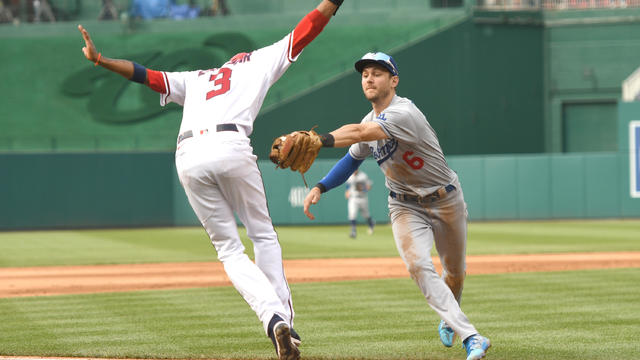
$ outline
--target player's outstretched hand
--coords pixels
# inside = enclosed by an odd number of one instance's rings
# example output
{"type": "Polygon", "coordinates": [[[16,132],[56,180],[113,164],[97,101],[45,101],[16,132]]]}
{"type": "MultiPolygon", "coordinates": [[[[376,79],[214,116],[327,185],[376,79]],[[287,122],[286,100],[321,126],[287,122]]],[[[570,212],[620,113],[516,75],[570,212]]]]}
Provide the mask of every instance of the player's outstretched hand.
{"type": "Polygon", "coordinates": [[[78,25],[78,29],[81,33],[85,42],[85,47],[82,48],[83,53],[88,60],[95,63],[98,59],[98,53],[92,41],[88,32],[82,25],[78,25]]]}
{"type": "Polygon", "coordinates": [[[306,197],[304,201],[304,212],[307,217],[312,220],[316,219],[315,218],[313,214],[309,212],[310,205],[315,204],[319,201],[321,196],[321,192],[319,188],[317,187],[313,187],[309,192],[306,197]]]}

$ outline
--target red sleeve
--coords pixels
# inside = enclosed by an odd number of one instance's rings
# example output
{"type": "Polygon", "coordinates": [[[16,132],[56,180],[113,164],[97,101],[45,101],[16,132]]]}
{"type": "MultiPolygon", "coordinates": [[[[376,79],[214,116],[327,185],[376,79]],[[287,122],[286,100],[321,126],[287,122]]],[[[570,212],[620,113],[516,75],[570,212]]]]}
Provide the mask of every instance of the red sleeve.
{"type": "Polygon", "coordinates": [[[300,54],[305,46],[309,44],[323,29],[330,19],[324,16],[321,12],[315,9],[305,16],[296,27],[293,32],[293,40],[291,57],[294,58],[300,54]]]}
{"type": "Polygon", "coordinates": [[[159,93],[166,94],[167,92],[167,87],[165,81],[164,76],[162,72],[149,69],[147,69],[147,73],[148,85],[151,89],[159,93]]]}

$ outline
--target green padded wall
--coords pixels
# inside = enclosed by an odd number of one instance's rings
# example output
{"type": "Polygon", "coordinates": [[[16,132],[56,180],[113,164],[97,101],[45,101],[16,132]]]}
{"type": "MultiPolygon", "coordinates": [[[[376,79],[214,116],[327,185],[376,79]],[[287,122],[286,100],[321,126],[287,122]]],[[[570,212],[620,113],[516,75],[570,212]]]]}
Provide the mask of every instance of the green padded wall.
{"type": "Polygon", "coordinates": [[[0,229],[28,229],[76,227],[155,226],[167,225],[173,223],[173,189],[170,162],[173,156],[168,153],[146,153],[134,154],[113,153],[109,154],[0,154],[0,174],[0,229]]]}
{"type": "Polygon", "coordinates": [[[551,161],[551,172],[556,175],[552,180],[551,188],[553,192],[552,201],[552,212],[553,216],[561,218],[583,217],[586,216],[585,206],[586,208],[585,190],[584,163],[581,155],[567,155],[555,157],[551,161]]]}
{"type": "Polygon", "coordinates": [[[584,198],[586,203],[585,209],[587,217],[593,218],[604,217],[613,212],[620,212],[620,200],[621,196],[609,196],[612,189],[617,187],[616,185],[621,183],[619,168],[625,165],[620,163],[617,155],[601,154],[594,154],[584,159],[584,173],[586,181],[584,198]]]}
{"type": "Polygon", "coordinates": [[[518,219],[518,208],[519,204],[517,194],[518,188],[517,183],[513,181],[516,177],[516,158],[505,156],[497,156],[484,159],[485,167],[484,173],[485,175],[484,183],[486,218],[511,219],[518,219]]]}
{"type": "MultiPolygon", "coordinates": [[[[177,179],[172,153],[95,154],[0,154],[0,167],[9,170],[0,175],[0,230],[49,228],[199,225],[177,179]]],[[[640,198],[631,199],[629,195],[629,156],[624,153],[575,153],[567,154],[464,156],[449,156],[448,163],[459,174],[471,221],[572,218],[640,217],[640,198]]],[[[268,161],[260,161],[259,165],[262,172],[271,216],[275,224],[324,224],[347,223],[347,211],[343,185],[324,194],[320,203],[311,209],[318,219],[312,222],[302,214],[302,202],[306,193],[300,174],[287,170],[277,169],[268,161]]],[[[374,182],[369,197],[372,216],[379,223],[388,222],[387,191],[384,185],[384,178],[375,161],[366,160],[361,167],[374,182]]],[[[326,174],[337,160],[318,159],[306,175],[307,183],[314,184],[326,174]]]]}

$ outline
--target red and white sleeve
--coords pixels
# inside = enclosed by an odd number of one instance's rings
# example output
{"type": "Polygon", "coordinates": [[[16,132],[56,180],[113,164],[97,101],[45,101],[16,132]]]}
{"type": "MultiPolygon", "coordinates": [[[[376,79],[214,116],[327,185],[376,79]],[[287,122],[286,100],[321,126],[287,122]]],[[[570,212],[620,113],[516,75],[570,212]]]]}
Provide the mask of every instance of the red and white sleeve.
{"type": "Polygon", "coordinates": [[[147,69],[148,87],[157,92],[162,94],[166,94],[168,89],[168,83],[166,78],[163,72],[147,69]]]}
{"type": "Polygon", "coordinates": [[[330,18],[324,16],[321,12],[315,9],[307,14],[299,23],[293,31],[290,38],[289,51],[289,61],[293,62],[294,60],[311,41],[317,37],[327,24],[329,22],[330,18]]]}

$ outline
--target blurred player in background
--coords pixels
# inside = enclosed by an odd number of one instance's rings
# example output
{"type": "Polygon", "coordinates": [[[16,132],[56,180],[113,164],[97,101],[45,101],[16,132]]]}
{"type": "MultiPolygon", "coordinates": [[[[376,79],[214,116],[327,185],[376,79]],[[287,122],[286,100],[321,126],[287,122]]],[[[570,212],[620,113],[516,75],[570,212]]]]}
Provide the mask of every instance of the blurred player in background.
{"type": "Polygon", "coordinates": [[[372,184],[366,173],[355,169],[355,172],[347,179],[346,184],[347,189],[345,193],[345,196],[348,201],[348,216],[351,226],[350,238],[355,238],[357,234],[356,227],[356,223],[358,212],[365,219],[367,220],[368,226],[368,233],[373,235],[374,223],[369,210],[368,197],[368,193],[371,188],[372,184]]]}
{"type": "Polygon", "coordinates": [[[424,115],[411,100],[399,96],[395,93],[399,82],[398,66],[390,55],[379,53],[367,53],[355,63],[356,70],[361,73],[361,84],[365,96],[374,108],[359,123],[346,125],[328,134],[320,135],[323,147],[350,147],[348,152],[315,187],[310,190],[304,202],[304,212],[312,221],[314,217],[309,211],[309,207],[320,200],[321,194],[341,184],[359,167],[366,157],[373,155],[385,176],[387,188],[391,191],[388,198],[391,223],[397,248],[411,276],[417,284],[429,304],[441,318],[438,328],[440,338],[444,346],[451,347],[456,333],[460,336],[467,354],[467,360],[482,359],[491,345],[489,339],[481,336],[459,307],[466,270],[467,210],[458,176],[447,164],[435,132],[424,115]],[[431,259],[431,252],[434,242],[443,266],[442,278],[437,274],[431,259]]]}
{"type": "Polygon", "coordinates": [[[171,102],[183,106],[182,120],[177,140],[176,165],[178,176],[193,209],[209,236],[231,282],[257,315],[274,345],[280,360],[295,360],[299,358],[300,337],[293,329],[294,312],[289,288],[283,269],[281,248],[269,214],[261,175],[248,137],[252,132],[253,124],[269,88],[279,79],[310,42],[320,33],[341,4],[343,0],[323,0],[316,8],[303,18],[293,31],[274,44],[248,53],[237,54],[217,68],[184,72],[168,72],[151,70],[130,61],[107,58],[97,51],[87,31],[81,25],[77,26],[86,42],[82,52],[88,60],[133,81],[143,84],[160,93],[160,104],[163,106],[171,102]],[[234,214],[243,222],[254,247],[255,263],[250,260],[239,237],[234,214]]]}

